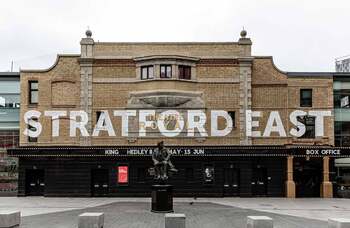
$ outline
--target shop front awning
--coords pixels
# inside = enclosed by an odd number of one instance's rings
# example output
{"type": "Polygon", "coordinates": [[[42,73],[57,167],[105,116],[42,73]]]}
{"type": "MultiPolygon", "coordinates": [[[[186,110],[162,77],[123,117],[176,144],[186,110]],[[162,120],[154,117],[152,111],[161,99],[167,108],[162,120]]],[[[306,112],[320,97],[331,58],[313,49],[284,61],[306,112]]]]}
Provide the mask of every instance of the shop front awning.
{"type": "Polygon", "coordinates": [[[350,167],[350,158],[338,158],[336,159],[335,160],[335,167],[350,167]]]}

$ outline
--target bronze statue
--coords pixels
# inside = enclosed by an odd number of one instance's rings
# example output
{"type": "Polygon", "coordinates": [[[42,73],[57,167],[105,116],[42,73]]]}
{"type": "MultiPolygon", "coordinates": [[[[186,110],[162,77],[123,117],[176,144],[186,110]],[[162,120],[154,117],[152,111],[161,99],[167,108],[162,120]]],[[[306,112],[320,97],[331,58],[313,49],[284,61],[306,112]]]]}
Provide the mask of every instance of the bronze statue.
{"type": "Polygon", "coordinates": [[[152,155],[152,159],[154,164],[154,178],[157,180],[166,181],[168,178],[168,173],[171,172],[176,172],[178,171],[172,163],[170,159],[171,155],[167,148],[164,147],[164,142],[162,141],[158,143],[157,148],[153,153],[152,155]]]}

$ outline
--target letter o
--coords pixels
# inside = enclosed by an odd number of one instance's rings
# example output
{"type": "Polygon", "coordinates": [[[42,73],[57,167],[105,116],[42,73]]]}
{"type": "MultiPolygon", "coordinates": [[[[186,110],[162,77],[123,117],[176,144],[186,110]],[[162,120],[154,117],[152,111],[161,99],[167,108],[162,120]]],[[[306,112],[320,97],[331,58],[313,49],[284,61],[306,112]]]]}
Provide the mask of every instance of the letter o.
{"type": "Polygon", "coordinates": [[[182,118],[177,118],[176,120],[178,123],[178,128],[171,130],[166,129],[164,122],[166,116],[172,116],[170,115],[177,116],[181,116],[179,112],[175,110],[168,110],[161,113],[160,114],[158,120],[157,118],[157,122],[158,128],[161,134],[167,137],[174,137],[180,134],[184,127],[184,122],[182,118]]]}

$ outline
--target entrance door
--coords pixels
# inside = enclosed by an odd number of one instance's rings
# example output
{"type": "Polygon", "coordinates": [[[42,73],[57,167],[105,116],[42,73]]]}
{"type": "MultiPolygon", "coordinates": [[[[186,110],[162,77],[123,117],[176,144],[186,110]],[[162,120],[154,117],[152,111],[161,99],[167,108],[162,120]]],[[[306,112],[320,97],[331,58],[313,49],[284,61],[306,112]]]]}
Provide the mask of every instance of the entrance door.
{"type": "Polygon", "coordinates": [[[40,169],[37,169],[33,170],[26,170],[25,183],[26,181],[26,195],[31,196],[40,196],[44,195],[45,186],[44,175],[44,170],[40,169]]]}
{"type": "Polygon", "coordinates": [[[307,161],[305,160],[300,159],[295,162],[294,169],[294,178],[296,186],[296,196],[299,197],[320,197],[320,187],[322,179],[322,166],[321,162],[316,159],[314,160],[309,160],[307,161]]]}
{"type": "Polygon", "coordinates": [[[235,168],[224,168],[224,190],[223,192],[224,196],[239,196],[240,188],[240,182],[239,178],[240,174],[239,173],[239,169],[235,168]]]}
{"type": "Polygon", "coordinates": [[[92,196],[107,196],[109,192],[109,173],[107,169],[93,169],[91,172],[91,185],[92,183],[91,190],[92,196]]]}
{"type": "Polygon", "coordinates": [[[267,194],[267,181],[268,183],[267,176],[267,169],[265,168],[259,167],[255,167],[257,168],[253,168],[252,181],[251,180],[252,190],[252,195],[255,196],[266,196],[267,194]]]}

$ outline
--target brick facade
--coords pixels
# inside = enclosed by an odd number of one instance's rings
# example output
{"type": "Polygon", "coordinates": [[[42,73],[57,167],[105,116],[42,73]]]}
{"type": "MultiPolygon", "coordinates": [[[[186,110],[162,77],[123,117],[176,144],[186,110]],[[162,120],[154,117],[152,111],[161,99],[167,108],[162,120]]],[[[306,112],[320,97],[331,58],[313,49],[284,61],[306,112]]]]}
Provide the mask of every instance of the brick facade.
{"type": "MultiPolygon", "coordinates": [[[[238,42],[156,43],[114,43],[96,42],[89,36],[81,40],[81,53],[77,55],[59,55],[55,64],[47,70],[21,70],[21,99],[20,148],[11,150],[11,155],[19,157],[19,195],[72,196],[148,196],[154,179],[145,172],[153,165],[150,156],[160,140],[174,152],[172,159],[179,172],[169,180],[176,190],[176,195],[187,196],[254,196],[293,197],[297,196],[332,197],[332,185],[329,173],[333,170],[332,163],[327,154],[310,156],[306,151],[315,149],[329,151],[332,160],[340,150],[332,147],[334,143],[334,117],[324,117],[324,136],[306,139],[293,137],[289,133],[293,126],[289,120],[289,114],[295,110],[320,110],[333,112],[333,77],[325,73],[298,73],[284,72],[276,68],[271,57],[251,55],[251,41],[243,31],[238,42]],[[150,110],[155,110],[156,115],[165,110],[176,110],[183,115],[188,109],[206,112],[207,120],[205,127],[209,136],[204,136],[197,132],[190,138],[185,130],[175,137],[165,137],[156,129],[147,128],[146,138],[139,135],[138,116],[129,120],[129,136],[122,136],[122,117],[113,116],[113,110],[150,110]],[[43,115],[46,110],[74,111],[79,110],[85,111],[89,118],[86,127],[90,135],[97,121],[97,112],[107,109],[117,136],[108,136],[107,132],[100,132],[99,136],[81,137],[79,130],[76,137],[70,137],[70,117],[60,118],[60,136],[52,137],[52,118],[43,115]],[[286,133],[286,137],[280,137],[275,131],[268,137],[251,137],[246,135],[246,110],[261,111],[262,115],[259,119],[259,127],[255,127],[254,131],[264,132],[271,111],[278,111],[286,133]],[[234,112],[234,123],[232,131],[224,137],[210,136],[210,113],[213,109],[234,112]],[[42,113],[39,119],[43,129],[36,142],[30,142],[24,134],[26,126],[23,117],[28,110],[36,110],[42,113]],[[30,80],[37,80],[39,99],[37,106],[29,103],[29,84],[30,80]],[[312,107],[300,107],[300,89],[312,89],[312,107]],[[119,183],[117,169],[121,166],[129,166],[129,183],[125,185],[119,183]],[[161,78],[161,67],[165,64],[171,67],[172,78],[161,78]],[[153,66],[153,77],[142,80],[142,68],[153,66]],[[190,79],[180,78],[180,71],[186,69],[191,75],[190,79]],[[209,179],[208,170],[213,173],[209,179]],[[312,182],[314,187],[306,186],[312,182]],[[300,173],[305,167],[306,173],[300,173]]],[[[225,120],[218,118],[218,129],[225,128],[225,120]]]]}
{"type": "MultiPolygon", "coordinates": [[[[281,71],[275,67],[271,57],[250,56],[250,40],[242,37],[239,42],[221,43],[97,43],[90,38],[84,38],[81,43],[82,47],[82,55],[59,55],[55,64],[49,70],[22,70],[21,75],[21,118],[27,110],[37,110],[43,112],[47,110],[84,110],[88,112],[91,122],[88,127],[91,131],[96,122],[96,111],[103,110],[109,110],[117,137],[108,137],[103,133],[98,137],[91,137],[87,139],[69,137],[69,117],[60,119],[60,136],[53,138],[51,134],[51,117],[40,117],[40,121],[43,125],[43,131],[38,139],[38,143],[29,143],[27,137],[23,136],[25,125],[22,120],[20,146],[33,145],[37,146],[82,145],[155,145],[162,138],[168,145],[268,145],[305,144],[334,145],[333,117],[325,117],[325,137],[313,139],[297,139],[290,136],[289,132],[290,128],[289,113],[296,109],[303,110],[332,110],[333,105],[332,86],[332,77],[311,76],[288,77],[287,73],[281,71]],[[122,137],[120,133],[121,127],[120,117],[112,117],[113,110],[127,108],[131,93],[159,91],[200,92],[207,114],[213,109],[235,111],[235,127],[227,137],[180,137],[170,138],[158,136],[140,137],[122,137]],[[260,127],[255,130],[264,131],[269,111],[279,111],[288,137],[278,137],[273,135],[269,137],[251,138],[245,136],[245,109],[250,109],[263,112],[264,116],[260,117],[260,127]],[[188,64],[192,66],[192,80],[164,79],[157,78],[149,80],[141,80],[138,76],[140,70],[139,66],[148,63],[160,64],[169,61],[176,69],[177,64],[188,64]],[[39,101],[37,106],[28,105],[28,80],[39,80],[39,101]],[[299,103],[300,91],[303,87],[313,89],[313,106],[309,108],[301,108],[299,103]]],[[[210,129],[208,120],[206,129],[210,129]]]]}

